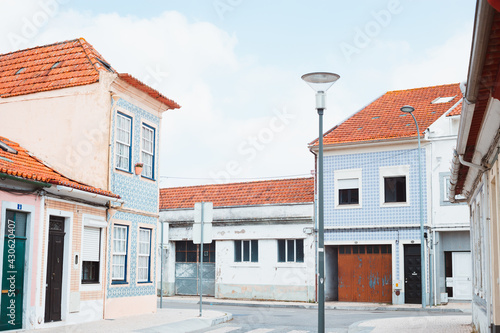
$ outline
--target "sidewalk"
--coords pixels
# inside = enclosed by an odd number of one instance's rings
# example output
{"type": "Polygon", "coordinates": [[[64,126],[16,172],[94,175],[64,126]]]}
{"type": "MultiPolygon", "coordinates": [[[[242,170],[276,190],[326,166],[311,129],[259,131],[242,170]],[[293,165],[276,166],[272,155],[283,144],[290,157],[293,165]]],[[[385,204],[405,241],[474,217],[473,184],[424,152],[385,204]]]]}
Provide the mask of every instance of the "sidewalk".
{"type": "MultiPolygon", "coordinates": [[[[448,304],[430,307],[423,309],[420,304],[408,304],[396,305],[381,303],[344,302],[325,302],[325,309],[330,310],[353,310],[376,311],[416,311],[439,312],[454,312],[471,313],[471,303],[448,303],[448,304]]],[[[293,308],[318,308],[316,303],[278,301],[259,301],[249,300],[227,299],[217,299],[213,297],[203,297],[203,304],[214,305],[264,307],[293,308]]],[[[199,296],[170,296],[162,298],[164,302],[174,302],[199,303],[199,296]]]]}
{"type": "Polygon", "coordinates": [[[79,324],[47,328],[36,330],[36,332],[65,333],[75,333],[104,332],[108,333],[129,332],[143,332],[152,333],[159,332],[180,333],[191,332],[196,330],[203,329],[228,321],[232,319],[232,314],[218,311],[207,310],[203,310],[203,317],[199,318],[199,310],[177,309],[158,309],[156,313],[132,316],[110,320],[103,320],[79,324]]]}

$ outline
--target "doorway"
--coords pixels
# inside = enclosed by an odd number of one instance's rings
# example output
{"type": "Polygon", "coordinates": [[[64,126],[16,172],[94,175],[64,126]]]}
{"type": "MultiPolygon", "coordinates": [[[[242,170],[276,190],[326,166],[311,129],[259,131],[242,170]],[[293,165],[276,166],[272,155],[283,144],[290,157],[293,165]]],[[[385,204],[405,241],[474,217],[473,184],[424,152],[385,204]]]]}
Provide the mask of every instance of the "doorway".
{"type": "Polygon", "coordinates": [[[65,221],[64,217],[54,216],[50,216],[49,221],[49,235],[47,261],[46,288],[45,311],[45,322],[61,321],[61,311],[63,275],[64,243],[64,238],[65,234],[64,229],[65,221]]]}
{"type": "MultiPolygon", "coordinates": [[[[199,287],[200,275],[201,275],[200,268],[201,257],[200,246],[190,241],[175,241],[176,251],[175,278],[175,295],[200,295],[199,287]]],[[[202,279],[203,283],[202,289],[205,296],[215,296],[215,241],[209,244],[204,244],[203,255],[203,275],[202,279]]]]}
{"type": "Polygon", "coordinates": [[[16,329],[22,329],[23,298],[24,292],[24,274],[27,220],[28,214],[21,212],[6,210],[5,230],[3,256],[2,285],[0,319],[0,331],[16,329]]]}
{"type": "Polygon", "coordinates": [[[421,304],[422,300],[422,291],[421,260],[420,245],[410,244],[405,244],[404,247],[404,268],[405,290],[405,303],[410,304],[421,304]]]}

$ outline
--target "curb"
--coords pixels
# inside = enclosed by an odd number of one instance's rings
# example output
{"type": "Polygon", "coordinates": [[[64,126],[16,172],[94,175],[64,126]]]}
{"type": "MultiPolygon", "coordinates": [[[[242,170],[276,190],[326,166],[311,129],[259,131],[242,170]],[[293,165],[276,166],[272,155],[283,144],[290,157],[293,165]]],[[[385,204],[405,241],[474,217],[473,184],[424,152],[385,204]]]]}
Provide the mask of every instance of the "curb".
{"type": "MultiPolygon", "coordinates": [[[[331,306],[326,305],[325,310],[346,310],[369,311],[419,311],[428,312],[451,313],[471,313],[468,309],[466,310],[454,308],[425,308],[390,307],[390,306],[369,307],[363,306],[331,306]]],[[[261,304],[253,303],[229,302],[212,301],[203,301],[203,305],[216,305],[233,306],[252,307],[275,308],[286,308],[309,309],[318,309],[318,304],[275,304],[265,303],[261,304]]],[[[199,304],[199,301],[192,301],[188,303],[192,303],[199,304]]]]}

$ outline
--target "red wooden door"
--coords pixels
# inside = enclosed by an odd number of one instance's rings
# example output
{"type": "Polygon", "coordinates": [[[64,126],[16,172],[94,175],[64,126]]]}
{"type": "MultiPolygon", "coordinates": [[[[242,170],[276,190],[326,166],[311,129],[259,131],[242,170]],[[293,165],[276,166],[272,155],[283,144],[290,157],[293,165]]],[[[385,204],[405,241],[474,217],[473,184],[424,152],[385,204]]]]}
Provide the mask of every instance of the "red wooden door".
{"type": "Polygon", "coordinates": [[[391,245],[353,245],[351,246],[339,246],[338,265],[338,289],[339,301],[352,302],[371,302],[392,303],[392,256],[391,245]]]}

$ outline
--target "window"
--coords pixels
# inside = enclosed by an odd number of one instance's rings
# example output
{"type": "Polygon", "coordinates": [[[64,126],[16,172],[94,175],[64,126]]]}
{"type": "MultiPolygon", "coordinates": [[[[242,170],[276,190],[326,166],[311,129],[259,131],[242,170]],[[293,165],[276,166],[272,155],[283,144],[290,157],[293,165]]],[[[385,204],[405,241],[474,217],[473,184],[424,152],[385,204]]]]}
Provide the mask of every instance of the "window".
{"type": "Polygon", "coordinates": [[[151,230],[147,229],[139,228],[138,253],[138,263],[137,267],[138,271],[138,282],[150,282],[150,260],[151,238],[151,230]]]}
{"type": "Polygon", "coordinates": [[[234,253],[235,257],[235,262],[258,262],[258,241],[254,240],[248,241],[234,240],[235,249],[234,253]]]}
{"type": "Polygon", "coordinates": [[[142,127],[142,145],[141,143],[142,155],[143,169],[142,176],[153,179],[154,177],[154,152],[155,134],[155,130],[147,125],[143,124],[142,127]]]}
{"type": "Polygon", "coordinates": [[[130,172],[130,164],[131,150],[132,118],[118,112],[117,117],[116,148],[116,168],[130,172]]]}
{"type": "MultiPolygon", "coordinates": [[[[195,244],[191,241],[176,241],[175,244],[176,257],[176,262],[180,263],[197,262],[201,261],[199,254],[200,249],[200,245],[195,244]]],[[[204,244],[203,249],[203,261],[206,263],[215,263],[215,241],[208,244],[204,244]]]]}
{"type": "Polygon", "coordinates": [[[404,166],[400,166],[380,167],[379,171],[380,177],[380,202],[382,206],[394,206],[409,205],[409,190],[408,186],[409,172],[409,165],[404,166]]]}
{"type": "Polygon", "coordinates": [[[447,103],[453,100],[456,96],[451,96],[447,97],[439,97],[432,101],[431,104],[436,104],[447,103]]]}
{"type": "Polygon", "coordinates": [[[334,187],[336,190],[336,208],[361,208],[361,183],[362,169],[347,169],[343,170],[334,170],[334,187]]]}
{"type": "Polygon", "coordinates": [[[278,240],[278,262],[304,262],[304,248],[303,239],[299,239],[295,240],[278,240]]]}
{"type": "Polygon", "coordinates": [[[339,205],[359,204],[359,191],[358,178],[352,179],[338,179],[339,197],[339,205]]]}
{"type": "Polygon", "coordinates": [[[100,271],[100,264],[101,232],[100,228],[93,227],[89,227],[85,226],[83,232],[82,257],[81,256],[82,264],[82,275],[81,280],[82,284],[86,284],[99,283],[100,271]]]}
{"type": "Polygon", "coordinates": [[[397,177],[384,177],[384,185],[385,201],[386,203],[391,202],[406,202],[406,176],[399,176],[397,177]]]}
{"type": "Polygon", "coordinates": [[[120,225],[115,225],[113,229],[113,241],[112,274],[112,278],[115,283],[120,281],[125,282],[126,280],[127,256],[128,240],[128,227],[120,225]]]}

